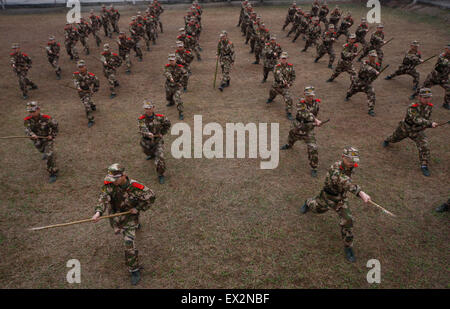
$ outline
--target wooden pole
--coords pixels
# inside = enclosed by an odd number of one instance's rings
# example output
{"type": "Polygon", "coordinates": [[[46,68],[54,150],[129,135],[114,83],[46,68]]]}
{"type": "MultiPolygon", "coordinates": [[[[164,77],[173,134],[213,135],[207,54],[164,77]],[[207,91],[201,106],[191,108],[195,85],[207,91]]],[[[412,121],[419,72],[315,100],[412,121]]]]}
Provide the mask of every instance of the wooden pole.
{"type": "MultiPolygon", "coordinates": [[[[30,136],[7,136],[5,137],[0,137],[0,139],[7,139],[22,138],[33,138],[30,136]]],[[[45,138],[45,139],[49,137],[39,136],[37,136],[37,138],[45,138]]]]}
{"type": "MultiPolygon", "coordinates": [[[[83,223],[95,221],[91,218],[91,219],[86,219],[77,221],[67,222],[69,223],[56,224],[47,226],[31,228],[29,229],[33,231],[58,227],[73,225],[83,223]]],[[[99,219],[103,219],[115,217],[123,215],[129,214],[132,212],[130,211],[125,211],[127,212],[116,213],[111,215],[103,216],[99,217],[99,219]]]]}
{"type": "Polygon", "coordinates": [[[383,211],[384,212],[388,214],[393,217],[395,217],[397,216],[387,210],[381,206],[377,204],[371,200],[370,201],[371,205],[372,204],[383,211]]]}

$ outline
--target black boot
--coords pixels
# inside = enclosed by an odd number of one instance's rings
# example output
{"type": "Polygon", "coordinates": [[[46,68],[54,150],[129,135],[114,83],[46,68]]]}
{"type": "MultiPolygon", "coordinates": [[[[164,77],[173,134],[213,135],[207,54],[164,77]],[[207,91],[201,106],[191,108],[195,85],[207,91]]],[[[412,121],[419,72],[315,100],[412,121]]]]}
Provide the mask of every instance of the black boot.
{"type": "Polygon", "coordinates": [[[293,117],[291,113],[289,112],[288,111],[286,115],[289,120],[293,120],[293,117]]]}
{"type": "Polygon", "coordinates": [[[375,113],[373,109],[370,109],[368,112],[369,115],[373,117],[375,116],[375,113]]]}
{"type": "Polygon", "coordinates": [[[305,202],[301,208],[300,209],[300,213],[305,214],[310,210],[307,204],[306,205],[306,200],[305,202]]]}
{"type": "Polygon", "coordinates": [[[90,128],[94,125],[94,121],[93,120],[89,120],[88,123],[88,128],[90,128]]]}
{"type": "Polygon", "coordinates": [[[146,160],[150,160],[156,157],[154,155],[150,155],[146,157],[146,160]]]}
{"type": "Polygon", "coordinates": [[[390,80],[393,78],[391,77],[393,76],[389,75],[385,77],[385,80],[390,80]]]}
{"type": "Polygon", "coordinates": [[[270,99],[267,99],[266,103],[269,104],[273,102],[273,99],[269,98],[270,99]]]}
{"type": "Polygon", "coordinates": [[[423,175],[428,177],[429,175],[430,177],[430,173],[427,166],[421,166],[421,168],[423,175]]]}
{"type": "Polygon", "coordinates": [[[346,258],[349,262],[353,262],[352,263],[356,261],[356,259],[352,248],[350,247],[345,247],[344,249],[346,258]]]}
{"type": "Polygon", "coordinates": [[[159,175],[158,177],[159,181],[160,184],[164,184],[165,179],[163,175],[159,175]]]}
{"type": "Polygon", "coordinates": [[[443,105],[443,109],[444,108],[448,110],[450,110],[450,104],[448,103],[444,103],[443,105]]]}
{"type": "Polygon", "coordinates": [[[184,119],[184,116],[182,112],[179,112],[179,119],[182,120],[184,119]]]}
{"type": "Polygon", "coordinates": [[[347,94],[344,100],[347,102],[347,100],[348,102],[350,97],[349,94],[347,94]]]}
{"type": "Polygon", "coordinates": [[[311,172],[311,176],[313,177],[317,177],[317,170],[316,169],[312,169],[311,172]]]}
{"type": "Polygon", "coordinates": [[[333,69],[333,68],[332,64],[328,64],[328,68],[333,69]]]}
{"type": "Polygon", "coordinates": [[[286,145],[282,145],[280,148],[280,150],[286,150],[291,148],[292,146],[288,144],[284,144],[286,145]]]}
{"type": "Polygon", "coordinates": [[[385,148],[389,146],[389,142],[385,140],[384,140],[382,146],[383,144],[384,149],[385,148]]]}
{"type": "Polygon", "coordinates": [[[319,59],[320,58],[315,58],[314,63],[317,63],[319,59]]]}
{"type": "Polygon", "coordinates": [[[131,272],[131,284],[133,285],[137,285],[139,283],[140,279],[140,270],[136,270],[136,271],[131,272]]]}
{"type": "Polygon", "coordinates": [[[169,103],[165,105],[169,107],[170,106],[171,106],[175,105],[174,101],[169,101],[169,103]]]}
{"type": "Polygon", "coordinates": [[[445,203],[441,205],[435,209],[435,211],[441,213],[447,211],[448,211],[449,205],[446,203],[445,203]]]}
{"type": "Polygon", "coordinates": [[[51,174],[49,178],[49,183],[53,183],[55,182],[57,178],[57,174],[51,174]]]}
{"type": "Polygon", "coordinates": [[[227,80],[226,87],[229,87],[230,85],[230,80],[227,80]]]}
{"type": "Polygon", "coordinates": [[[224,82],[223,84],[222,82],[218,89],[219,89],[222,93],[225,86],[224,82]]]}
{"type": "Polygon", "coordinates": [[[325,81],[327,82],[331,82],[335,79],[332,78],[330,78],[325,81]]]}

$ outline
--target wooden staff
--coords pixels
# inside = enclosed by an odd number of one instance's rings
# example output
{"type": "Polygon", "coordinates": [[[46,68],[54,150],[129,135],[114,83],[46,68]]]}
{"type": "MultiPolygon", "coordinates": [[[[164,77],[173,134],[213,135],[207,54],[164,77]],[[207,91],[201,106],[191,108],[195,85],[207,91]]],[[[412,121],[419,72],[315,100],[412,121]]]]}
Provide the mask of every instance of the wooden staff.
{"type": "MultiPolygon", "coordinates": [[[[7,136],[5,137],[0,137],[0,139],[7,139],[22,138],[33,138],[30,136],[7,136]]],[[[37,136],[37,138],[46,139],[49,137],[40,136],[37,136]]]]}
{"type": "MultiPolygon", "coordinates": [[[[91,218],[92,219],[87,219],[65,223],[52,225],[40,227],[30,228],[32,231],[45,229],[59,227],[77,224],[89,222],[91,222],[95,220],[91,218]]],[[[102,219],[110,218],[119,216],[129,214],[132,212],[130,211],[125,211],[127,212],[116,213],[111,215],[103,216],[99,217],[99,220],[102,219]]]]}
{"type": "Polygon", "coordinates": [[[439,123],[436,127],[442,126],[448,124],[450,124],[450,120],[442,123],[439,123]]]}
{"type": "Polygon", "coordinates": [[[369,202],[373,205],[380,209],[384,212],[393,217],[395,217],[397,216],[387,210],[381,206],[377,204],[371,200],[369,202]]]}

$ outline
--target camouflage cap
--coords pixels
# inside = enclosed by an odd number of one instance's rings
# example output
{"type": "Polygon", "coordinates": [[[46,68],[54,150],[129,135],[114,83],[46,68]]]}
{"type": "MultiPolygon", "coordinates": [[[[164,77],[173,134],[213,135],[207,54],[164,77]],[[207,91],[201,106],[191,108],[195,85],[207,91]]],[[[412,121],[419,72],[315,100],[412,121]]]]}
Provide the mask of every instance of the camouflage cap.
{"type": "Polygon", "coordinates": [[[91,14],[94,13],[94,9],[90,9],[90,12],[91,14]]]}
{"type": "Polygon", "coordinates": [[[119,178],[123,176],[123,172],[126,170],[120,165],[121,164],[115,163],[108,167],[108,173],[105,177],[104,179],[105,181],[114,182],[119,178]]]}
{"type": "Polygon", "coordinates": [[[126,34],[125,33],[124,31],[120,31],[119,34],[120,35],[126,34]]]}
{"type": "Polygon", "coordinates": [[[304,88],[304,92],[305,96],[315,96],[315,90],[314,92],[315,88],[312,86],[307,86],[304,88]]]}
{"type": "Polygon", "coordinates": [[[288,53],[287,52],[282,52],[281,55],[281,57],[279,58],[286,59],[288,58],[288,53]]]}
{"type": "Polygon", "coordinates": [[[29,112],[35,112],[36,110],[40,108],[37,102],[36,101],[32,101],[27,103],[26,110],[29,112]]]}
{"type": "Polygon", "coordinates": [[[367,22],[367,19],[364,17],[362,17],[361,20],[361,22],[367,22]]]}
{"type": "Polygon", "coordinates": [[[110,49],[110,45],[107,43],[105,43],[103,48],[105,52],[106,51],[109,51],[110,49]]]}
{"type": "Polygon", "coordinates": [[[313,91],[315,90],[315,87],[313,86],[305,86],[304,91],[304,92],[313,91]]]}
{"type": "Polygon", "coordinates": [[[424,97],[432,97],[432,92],[430,88],[421,88],[419,91],[419,96],[424,97]]]}
{"type": "Polygon", "coordinates": [[[52,34],[50,37],[49,35],[49,40],[51,41],[55,40],[55,38],[52,34]]]}
{"type": "Polygon", "coordinates": [[[419,42],[416,40],[415,40],[411,42],[411,45],[414,46],[419,46],[419,42]]]}
{"type": "Polygon", "coordinates": [[[335,29],[335,28],[334,24],[330,24],[329,27],[329,29],[335,29]]]}
{"type": "Polygon", "coordinates": [[[371,57],[377,57],[377,55],[376,50],[373,50],[369,51],[369,52],[368,56],[371,57]]]}
{"type": "Polygon", "coordinates": [[[184,43],[181,41],[176,41],[176,46],[179,47],[184,47],[184,43]]]}
{"type": "Polygon", "coordinates": [[[378,28],[384,28],[384,25],[383,24],[379,24],[375,27],[378,28]]]}
{"type": "Polygon", "coordinates": [[[186,30],[183,28],[179,28],[178,31],[181,32],[186,30]]]}
{"type": "Polygon", "coordinates": [[[271,35],[270,38],[270,40],[276,40],[276,36],[275,35],[271,35]]]}
{"type": "Polygon", "coordinates": [[[133,21],[137,20],[136,19],[136,16],[132,16],[131,19],[133,21]]]}
{"type": "Polygon", "coordinates": [[[176,60],[176,55],[174,53],[170,53],[168,56],[168,60],[170,61],[174,60],[172,61],[176,60]]]}
{"type": "Polygon", "coordinates": [[[226,35],[222,33],[220,33],[219,36],[221,38],[225,37],[226,35]]]}
{"type": "Polygon", "coordinates": [[[150,109],[155,107],[153,103],[149,100],[148,99],[144,99],[143,104],[143,108],[146,109],[150,109]]]}
{"type": "Polygon", "coordinates": [[[317,16],[315,16],[311,19],[314,21],[319,21],[319,17],[317,16]]]}
{"type": "Polygon", "coordinates": [[[80,67],[86,66],[86,64],[84,60],[80,60],[77,62],[77,66],[80,67]]]}
{"type": "Polygon", "coordinates": [[[347,146],[344,148],[343,155],[343,156],[351,160],[356,163],[357,163],[360,161],[359,150],[356,148],[351,146],[347,146]]]}
{"type": "Polygon", "coordinates": [[[351,39],[356,39],[356,35],[353,33],[351,33],[348,38],[351,39]]]}
{"type": "Polygon", "coordinates": [[[227,35],[228,34],[226,30],[222,30],[222,32],[221,33],[225,35],[227,35]]]}
{"type": "Polygon", "coordinates": [[[13,43],[11,48],[13,49],[20,48],[20,44],[18,43],[13,43]]]}

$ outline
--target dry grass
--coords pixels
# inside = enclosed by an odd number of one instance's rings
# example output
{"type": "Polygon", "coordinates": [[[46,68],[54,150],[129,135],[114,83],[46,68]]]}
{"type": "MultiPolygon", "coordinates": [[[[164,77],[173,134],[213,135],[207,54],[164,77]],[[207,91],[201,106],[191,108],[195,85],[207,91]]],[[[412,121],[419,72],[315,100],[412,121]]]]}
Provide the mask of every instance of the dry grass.
{"type": "MultiPolygon", "coordinates": [[[[297,97],[305,85],[314,85],[322,102],[321,119],[331,118],[332,122],[317,131],[320,163],[318,179],[310,179],[305,145],[298,143],[293,150],[280,153],[280,166],[273,170],[259,170],[259,160],[251,159],[216,160],[200,159],[173,160],[169,151],[173,136],[166,137],[167,184],[158,185],[153,163],[147,162],[138,144],[137,123],[143,97],[150,97],[156,102],[159,112],[166,114],[174,123],[178,121],[176,109],[165,106],[162,69],[169,51],[173,50],[178,28],[183,25],[184,10],[167,10],[163,15],[165,30],[150,53],[146,51],[143,64],[134,60],[133,74],[127,77],[121,69],[118,75],[121,85],[116,99],[110,101],[107,85],[99,63],[90,56],[86,57],[89,70],[100,76],[102,90],[93,98],[98,107],[95,126],[88,130],[83,108],[75,92],[59,85],[70,84],[71,73],[77,69],[63,51],[61,61],[64,79],[57,81],[39,45],[44,45],[48,34],[54,33],[61,42],[65,15],[55,13],[20,16],[3,15],[0,21],[0,61],[6,69],[0,77],[1,135],[19,135],[23,133],[22,119],[26,114],[15,76],[7,66],[10,43],[18,40],[34,62],[30,75],[40,89],[31,93],[31,99],[39,101],[45,111],[60,122],[60,132],[56,144],[60,177],[54,185],[48,185],[44,162],[28,140],[3,140],[0,155],[3,183],[0,196],[0,288],[129,288],[128,275],[124,265],[122,240],[115,236],[107,223],[90,224],[30,233],[26,228],[88,217],[92,215],[106,167],[115,161],[125,165],[130,176],[150,186],[157,193],[157,204],[142,216],[143,228],[138,235],[139,256],[145,269],[141,288],[368,288],[366,262],[373,258],[379,259],[382,267],[382,288],[448,288],[448,214],[438,215],[431,210],[449,197],[449,158],[448,127],[427,131],[432,149],[431,178],[424,178],[419,171],[416,146],[408,140],[384,150],[381,146],[382,139],[392,132],[405,113],[412,84],[410,77],[400,77],[388,82],[381,78],[375,82],[377,101],[375,118],[368,117],[365,94],[355,95],[348,104],[343,101],[349,82],[345,74],[331,84],[324,82],[330,74],[326,57],[317,64],[313,64],[314,48],[301,55],[302,40],[294,44],[280,31],[287,8],[257,8],[266,24],[277,35],[283,48],[288,51],[297,73],[293,94],[297,97]],[[374,199],[398,215],[398,219],[392,219],[352,197],[350,203],[355,219],[355,251],[359,261],[349,265],[343,257],[337,217],[334,213],[300,216],[298,210],[304,199],[320,191],[326,169],[340,156],[341,148],[350,143],[361,149],[362,163],[354,178],[374,199]],[[73,286],[66,283],[66,261],[73,258],[79,259],[82,266],[82,284],[73,286]]],[[[203,62],[194,61],[189,92],[183,96],[186,122],[193,126],[193,114],[202,114],[204,122],[280,122],[280,143],[285,141],[289,128],[281,98],[269,107],[265,104],[272,80],[261,86],[262,67],[250,63],[255,61],[236,26],[239,8],[204,9],[202,38],[203,62]],[[212,89],[217,37],[226,28],[238,52],[230,86],[224,93],[212,89]]],[[[410,41],[419,38],[424,56],[438,53],[449,38],[444,31],[425,23],[412,23],[396,14],[384,13],[383,18],[387,37],[396,38],[385,51],[387,63],[391,64],[390,72],[399,64],[410,41]]],[[[446,121],[449,114],[442,108],[443,90],[435,87],[433,120],[446,121]]],[[[433,66],[431,62],[419,67],[423,80],[433,66]]],[[[120,26],[125,27],[131,16],[130,12],[123,15],[120,26]]],[[[352,8],[356,18],[360,18],[363,8],[352,8]]],[[[94,56],[100,52],[89,38],[94,56]]]]}

